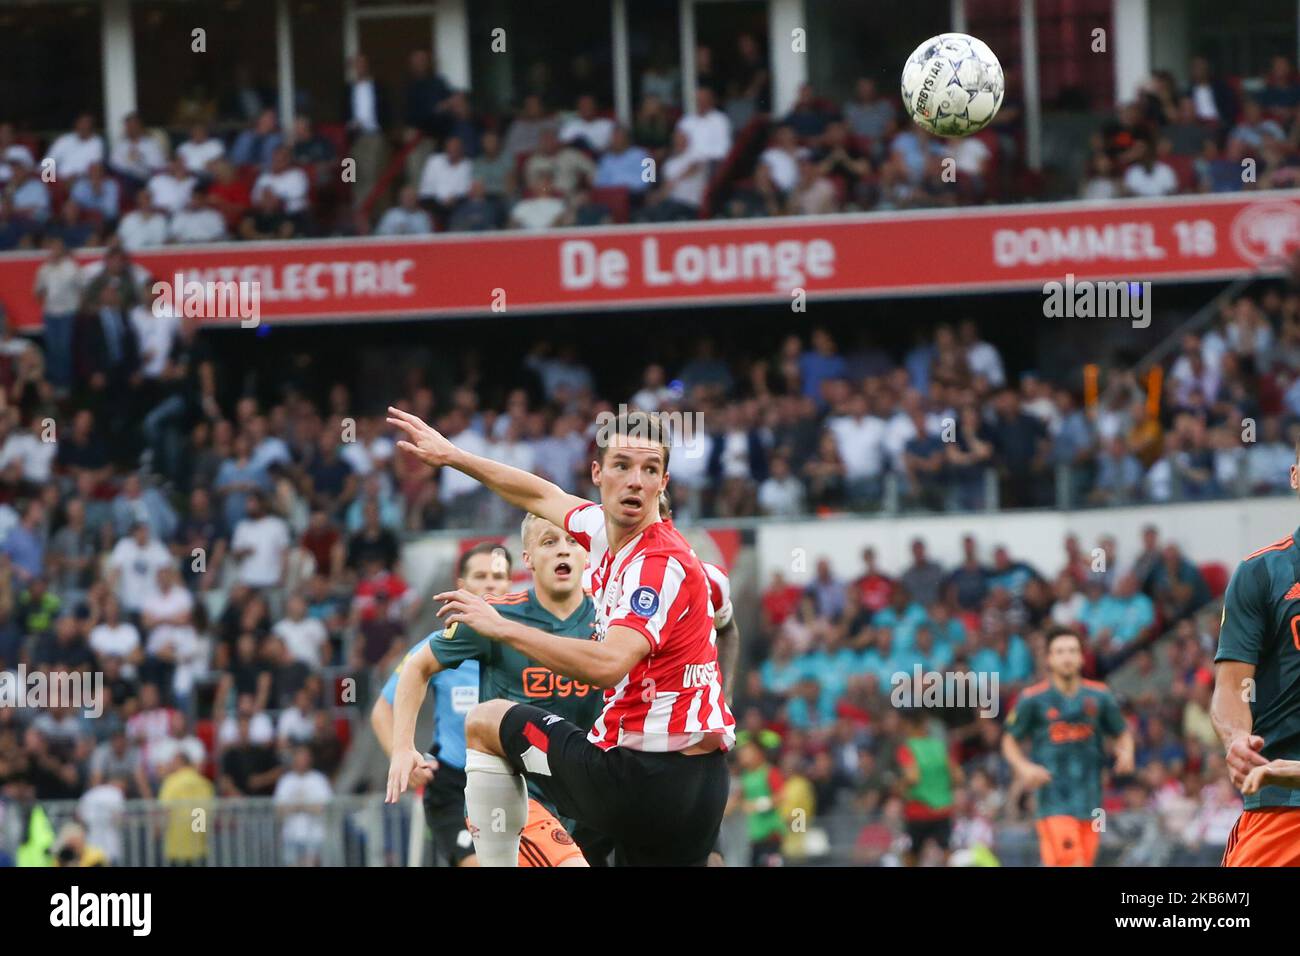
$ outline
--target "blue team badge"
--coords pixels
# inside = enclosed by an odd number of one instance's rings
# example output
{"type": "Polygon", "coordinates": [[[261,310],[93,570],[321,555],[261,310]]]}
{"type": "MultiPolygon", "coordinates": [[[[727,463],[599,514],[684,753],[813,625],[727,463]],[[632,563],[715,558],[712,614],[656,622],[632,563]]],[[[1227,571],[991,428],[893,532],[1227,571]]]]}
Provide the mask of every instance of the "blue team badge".
{"type": "Polygon", "coordinates": [[[630,601],[632,611],[646,618],[652,617],[657,611],[660,599],[658,593],[651,586],[641,586],[636,589],[631,596],[630,601]]]}

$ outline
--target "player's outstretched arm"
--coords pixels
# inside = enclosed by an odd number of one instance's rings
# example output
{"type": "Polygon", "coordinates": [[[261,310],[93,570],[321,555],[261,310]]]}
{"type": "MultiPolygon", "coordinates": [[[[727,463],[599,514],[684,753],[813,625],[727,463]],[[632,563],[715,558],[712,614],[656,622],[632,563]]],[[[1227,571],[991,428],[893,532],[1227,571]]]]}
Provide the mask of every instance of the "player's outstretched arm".
{"type": "Polygon", "coordinates": [[[563,528],[565,518],[575,507],[590,504],[588,500],[568,493],[550,481],[524,471],[463,450],[416,416],[389,406],[387,422],[402,431],[407,437],[396,445],[431,467],[451,467],[477,480],[508,503],[547,520],[563,528]]]}
{"type": "Polygon", "coordinates": [[[426,643],[409,657],[402,667],[393,707],[393,722],[390,763],[385,802],[394,803],[409,786],[421,786],[431,780],[437,765],[424,758],[415,747],[414,736],[419,709],[424,699],[429,679],[442,667],[426,643]]]}
{"type": "Polygon", "coordinates": [[[1215,685],[1211,703],[1211,717],[1214,727],[1226,749],[1226,760],[1231,781],[1236,788],[1243,789],[1248,776],[1253,770],[1269,763],[1260,752],[1264,744],[1263,738],[1252,733],[1253,719],[1250,707],[1256,665],[1244,661],[1222,660],[1215,665],[1215,685]]]}
{"type": "Polygon", "coordinates": [[[614,686],[627,675],[634,665],[649,653],[650,647],[645,637],[634,629],[619,625],[610,627],[603,641],[577,640],[552,634],[503,617],[481,597],[463,589],[434,595],[434,600],[446,602],[436,614],[447,624],[462,623],[484,637],[507,644],[557,674],[602,688],[614,686]]]}
{"type": "Polygon", "coordinates": [[[391,745],[393,734],[393,706],[381,695],[375,702],[370,715],[370,723],[377,740],[386,757],[391,757],[391,745]]]}

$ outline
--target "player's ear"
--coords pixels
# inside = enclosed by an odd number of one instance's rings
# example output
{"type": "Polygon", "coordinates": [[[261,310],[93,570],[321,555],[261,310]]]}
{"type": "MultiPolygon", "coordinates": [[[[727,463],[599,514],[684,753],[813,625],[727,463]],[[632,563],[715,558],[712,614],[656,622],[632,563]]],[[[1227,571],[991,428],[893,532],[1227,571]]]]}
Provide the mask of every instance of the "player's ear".
{"type": "Polygon", "coordinates": [[[1300,463],[1293,463],[1290,468],[1290,486],[1292,490],[1300,491],[1300,463]]]}
{"type": "Polygon", "coordinates": [[[601,462],[598,457],[591,462],[591,477],[594,484],[599,485],[601,468],[601,462]]]}

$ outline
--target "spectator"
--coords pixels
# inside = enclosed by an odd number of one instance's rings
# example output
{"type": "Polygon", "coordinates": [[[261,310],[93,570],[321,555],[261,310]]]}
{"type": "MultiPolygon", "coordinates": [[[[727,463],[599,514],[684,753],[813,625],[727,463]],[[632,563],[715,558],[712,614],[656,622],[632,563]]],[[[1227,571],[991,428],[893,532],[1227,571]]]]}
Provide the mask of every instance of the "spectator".
{"type": "Polygon", "coordinates": [[[419,195],[415,188],[409,185],[402,188],[399,195],[399,204],[387,210],[375,230],[375,234],[385,236],[420,235],[432,233],[433,227],[429,214],[419,207],[419,195]]]}
{"type": "Polygon", "coordinates": [[[114,144],[108,164],[114,172],[131,180],[130,185],[137,190],[142,187],[168,164],[167,158],[157,139],[146,131],[138,113],[132,112],[125,117],[123,123],[123,136],[114,144]]]}
{"type": "Polygon", "coordinates": [[[42,164],[53,161],[54,174],[59,181],[71,182],[86,173],[91,164],[105,162],[105,152],[103,139],[95,130],[94,117],[89,113],[83,113],[76,118],[72,131],[61,135],[54,140],[42,164]]]}
{"type": "Polygon", "coordinates": [[[236,563],[238,580],[253,589],[275,588],[280,584],[286,571],[285,561],[290,541],[288,529],[282,518],[267,512],[265,495],[256,490],[247,497],[245,518],[235,523],[229,552],[236,563]]]}
{"type": "Polygon", "coordinates": [[[595,98],[587,93],[578,98],[575,113],[561,125],[559,133],[560,142],[567,145],[575,145],[596,154],[604,153],[610,146],[615,126],[613,120],[599,115],[595,98]]]}
{"type": "Polygon", "coordinates": [[[226,223],[223,215],[210,204],[205,190],[198,189],[191,194],[187,203],[183,208],[173,213],[168,228],[169,240],[174,243],[208,243],[221,241],[227,237],[226,223]]]}
{"type": "Polygon", "coordinates": [[[137,194],[136,208],[123,217],[117,229],[117,235],[126,251],[131,252],[164,245],[167,241],[168,221],[166,213],[153,203],[151,191],[143,189],[137,194]]]}
{"type": "Polygon", "coordinates": [[[332,788],[324,774],[312,768],[312,750],[306,746],[294,747],[291,768],[277,780],[274,791],[274,802],[283,822],[282,837],[285,856],[289,866],[319,866],[326,835],[324,816],[325,808],[333,796],[332,788]]]}
{"type": "Polygon", "coordinates": [[[516,203],[511,210],[509,220],[509,227],[538,231],[556,227],[563,224],[568,215],[568,207],[564,200],[558,196],[551,172],[544,171],[537,174],[536,183],[531,196],[516,203]]]}
{"type": "Polygon", "coordinates": [[[682,116],[677,125],[677,131],[686,135],[686,142],[680,151],[688,149],[692,155],[707,163],[717,162],[725,158],[731,151],[731,125],[726,115],[716,108],[713,91],[703,85],[697,90],[695,111],[682,116]]]}
{"type": "Polygon", "coordinates": [[[225,155],[225,146],[221,140],[211,137],[206,123],[196,123],[191,127],[189,138],[176,147],[175,153],[189,173],[201,179],[211,175],[211,163],[225,155]]]}

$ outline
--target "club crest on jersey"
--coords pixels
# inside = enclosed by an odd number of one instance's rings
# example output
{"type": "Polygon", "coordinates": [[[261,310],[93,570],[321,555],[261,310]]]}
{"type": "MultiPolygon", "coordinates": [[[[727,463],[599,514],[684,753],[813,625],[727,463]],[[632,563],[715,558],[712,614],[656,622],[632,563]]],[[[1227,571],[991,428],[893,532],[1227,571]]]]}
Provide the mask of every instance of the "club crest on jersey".
{"type": "Polygon", "coordinates": [[[631,610],[642,617],[649,618],[655,614],[659,606],[660,599],[658,593],[652,587],[643,585],[637,588],[630,597],[631,610]]]}

